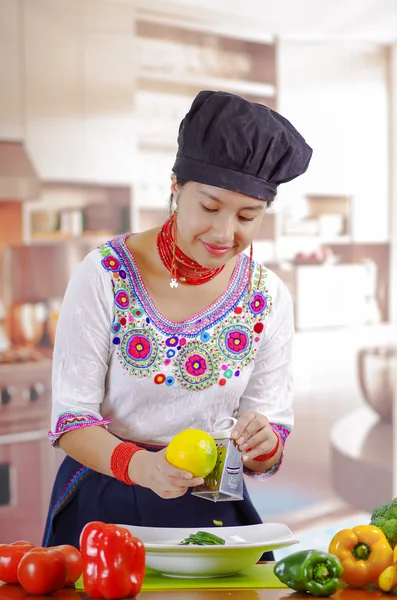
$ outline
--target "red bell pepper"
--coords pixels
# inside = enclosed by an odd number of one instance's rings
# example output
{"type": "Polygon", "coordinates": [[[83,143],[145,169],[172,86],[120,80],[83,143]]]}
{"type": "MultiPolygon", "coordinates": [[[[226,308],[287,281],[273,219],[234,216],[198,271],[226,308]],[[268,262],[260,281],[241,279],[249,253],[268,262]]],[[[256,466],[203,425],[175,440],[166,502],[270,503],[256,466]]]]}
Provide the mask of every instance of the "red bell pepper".
{"type": "Polygon", "coordinates": [[[80,538],[80,548],[83,558],[83,579],[85,592],[93,598],[105,598],[105,600],[113,600],[136,596],[141,590],[145,572],[145,549],[143,543],[126,529],[113,524],[106,524],[102,522],[94,521],[87,524],[82,531],[80,538]]]}

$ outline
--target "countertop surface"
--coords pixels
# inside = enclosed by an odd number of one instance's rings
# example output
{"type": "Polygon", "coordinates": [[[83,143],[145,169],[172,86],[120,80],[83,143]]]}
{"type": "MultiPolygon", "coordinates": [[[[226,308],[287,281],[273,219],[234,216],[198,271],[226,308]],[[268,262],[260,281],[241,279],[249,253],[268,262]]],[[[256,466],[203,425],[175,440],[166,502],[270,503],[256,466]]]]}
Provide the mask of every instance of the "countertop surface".
{"type": "MultiPolygon", "coordinates": [[[[314,598],[313,595],[297,593],[287,588],[277,589],[221,589],[205,589],[141,591],[137,597],[147,600],[282,600],[296,600],[314,598]]],[[[392,599],[397,597],[397,593],[383,593],[377,589],[373,590],[346,588],[337,592],[331,597],[335,600],[369,600],[392,599]]],[[[33,596],[29,596],[19,585],[0,585],[0,600],[32,600],[33,596]]],[[[66,588],[50,596],[36,596],[38,600],[52,599],[65,600],[89,600],[89,596],[83,592],[70,588],[66,588]]]]}
{"type": "MultiPolygon", "coordinates": [[[[314,598],[314,596],[307,594],[301,594],[288,589],[246,590],[203,590],[171,591],[163,592],[159,591],[141,592],[138,597],[144,600],[282,600],[296,600],[314,598]]],[[[345,589],[330,597],[336,600],[376,600],[389,598],[390,599],[396,598],[396,596],[376,591],[371,591],[355,589],[345,589]]]]}
{"type": "MultiPolygon", "coordinates": [[[[266,590],[208,590],[165,592],[141,592],[138,597],[144,600],[282,600],[296,600],[314,598],[314,596],[307,594],[300,594],[288,589],[281,589],[277,590],[271,589],[266,590]]],[[[331,597],[335,600],[375,600],[396,598],[396,596],[376,591],[345,589],[331,597]]]]}

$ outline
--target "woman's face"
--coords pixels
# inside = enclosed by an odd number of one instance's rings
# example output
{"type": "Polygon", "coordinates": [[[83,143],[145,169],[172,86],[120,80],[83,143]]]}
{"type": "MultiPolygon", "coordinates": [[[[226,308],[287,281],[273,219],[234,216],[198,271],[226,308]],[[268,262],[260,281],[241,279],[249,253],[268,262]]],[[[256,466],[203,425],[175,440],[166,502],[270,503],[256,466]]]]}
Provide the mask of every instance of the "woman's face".
{"type": "Polygon", "coordinates": [[[250,245],[257,233],[265,212],[266,206],[265,202],[242,194],[213,186],[194,182],[189,182],[180,188],[176,183],[175,175],[173,176],[171,189],[177,206],[177,245],[188,256],[204,267],[211,268],[216,268],[223,265],[250,245]]]}

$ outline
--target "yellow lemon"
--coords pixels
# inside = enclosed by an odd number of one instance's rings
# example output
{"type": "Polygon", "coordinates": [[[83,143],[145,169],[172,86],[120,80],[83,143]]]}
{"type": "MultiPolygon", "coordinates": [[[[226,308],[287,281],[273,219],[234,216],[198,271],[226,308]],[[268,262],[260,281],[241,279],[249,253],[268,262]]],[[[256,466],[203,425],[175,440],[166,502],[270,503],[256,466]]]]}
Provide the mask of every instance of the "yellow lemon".
{"type": "Polygon", "coordinates": [[[201,430],[195,429],[187,429],[174,436],[167,447],[166,453],[166,457],[169,463],[176,467],[187,471],[191,473],[196,477],[205,477],[214,469],[217,459],[217,449],[213,438],[207,433],[201,430]]]}

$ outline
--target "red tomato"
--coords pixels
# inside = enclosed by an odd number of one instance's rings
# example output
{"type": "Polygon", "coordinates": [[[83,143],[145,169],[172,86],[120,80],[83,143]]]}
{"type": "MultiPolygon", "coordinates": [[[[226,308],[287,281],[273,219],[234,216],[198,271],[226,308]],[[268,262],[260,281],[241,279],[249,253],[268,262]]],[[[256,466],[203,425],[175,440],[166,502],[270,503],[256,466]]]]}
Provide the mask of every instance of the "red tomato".
{"type": "Polygon", "coordinates": [[[69,545],[60,545],[53,548],[63,553],[65,557],[68,569],[68,576],[65,585],[65,587],[72,585],[77,581],[82,574],[83,568],[83,559],[80,551],[73,546],[69,545]]]}
{"type": "Polygon", "coordinates": [[[25,554],[35,547],[34,545],[24,541],[19,541],[12,544],[0,544],[0,581],[7,583],[18,583],[17,569],[20,561],[25,554]]]}
{"type": "Polygon", "coordinates": [[[18,579],[23,588],[31,594],[46,595],[56,591],[64,586],[68,576],[67,565],[64,554],[53,548],[35,548],[26,554],[21,560],[18,569],[18,579]]]}

